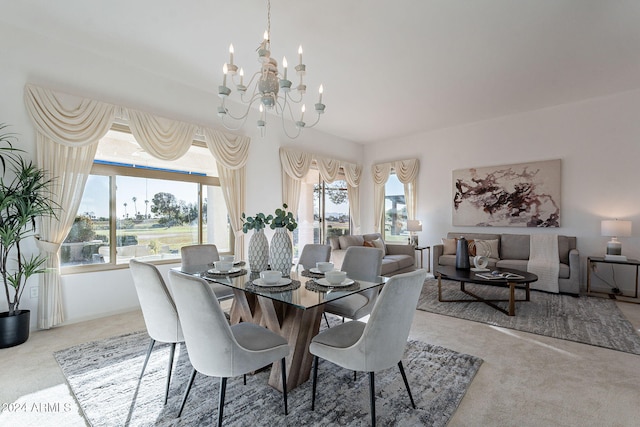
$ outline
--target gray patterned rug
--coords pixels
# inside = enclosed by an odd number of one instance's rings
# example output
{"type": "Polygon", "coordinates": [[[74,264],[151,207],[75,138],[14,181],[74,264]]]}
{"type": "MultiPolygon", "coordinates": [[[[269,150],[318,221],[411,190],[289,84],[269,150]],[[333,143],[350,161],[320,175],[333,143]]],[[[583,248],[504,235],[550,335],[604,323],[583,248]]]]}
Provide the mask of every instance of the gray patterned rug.
{"type": "MultiPolygon", "coordinates": [[[[138,384],[138,376],[145,356],[149,338],[145,331],[76,346],[54,354],[88,422],[93,426],[189,426],[212,425],[217,418],[218,379],[197,375],[181,419],[175,419],[191,368],[185,346],[181,346],[174,369],[168,403],[164,408],[162,402],[169,345],[156,345],[143,379],[138,384]]],[[[320,361],[315,411],[310,412],[311,380],[289,392],[289,415],[284,417],[281,394],[267,385],[268,371],[247,376],[247,385],[243,386],[242,377],[230,379],[227,383],[224,426],[346,425],[353,426],[368,425],[370,420],[368,378],[367,374],[359,374],[355,383],[351,372],[325,361],[320,361]]],[[[417,407],[415,411],[411,406],[398,368],[376,373],[376,411],[378,424],[388,426],[398,425],[407,426],[423,425],[444,427],[455,411],[481,364],[481,359],[417,341],[409,341],[403,362],[417,407]]]]}
{"type": "MultiPolygon", "coordinates": [[[[576,297],[535,291],[531,291],[531,302],[516,302],[516,316],[510,317],[483,303],[449,302],[439,302],[437,292],[437,279],[428,279],[425,283],[417,309],[430,312],[546,336],[583,343],[640,355],[640,338],[629,321],[624,317],[614,301],[606,299],[584,296],[576,297]]],[[[467,284],[466,289],[485,298],[507,298],[508,289],[492,286],[467,284]]],[[[458,282],[443,280],[443,299],[472,299],[461,291],[458,282]]],[[[516,299],[524,299],[524,290],[516,290],[516,299]]],[[[495,303],[506,309],[508,303],[495,303]]]]}

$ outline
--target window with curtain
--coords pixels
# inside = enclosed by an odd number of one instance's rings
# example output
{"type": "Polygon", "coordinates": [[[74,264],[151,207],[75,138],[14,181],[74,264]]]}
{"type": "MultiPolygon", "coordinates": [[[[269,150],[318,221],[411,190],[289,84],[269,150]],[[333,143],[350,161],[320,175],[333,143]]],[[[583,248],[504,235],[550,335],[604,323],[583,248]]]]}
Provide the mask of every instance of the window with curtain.
{"type": "Polygon", "coordinates": [[[100,140],[92,168],[75,221],[61,248],[61,264],[67,273],[89,269],[109,268],[128,263],[131,258],[155,262],[165,260],[172,262],[180,258],[180,247],[200,243],[215,243],[221,253],[233,253],[234,241],[228,214],[217,173],[216,163],[208,148],[196,142],[182,158],[172,161],[159,160],[146,153],[124,127],[117,126],[100,140]]]}
{"type": "Polygon", "coordinates": [[[385,185],[384,210],[384,240],[388,242],[397,242],[406,243],[409,234],[407,230],[407,206],[404,191],[404,186],[400,181],[394,171],[391,172],[385,185]]]}
{"type": "Polygon", "coordinates": [[[294,256],[298,256],[304,245],[311,243],[326,243],[328,238],[331,237],[351,234],[351,225],[350,208],[347,185],[343,174],[338,174],[337,179],[331,183],[323,181],[316,167],[311,167],[302,181],[300,193],[300,199],[298,211],[298,220],[299,226],[294,232],[294,256]]]}

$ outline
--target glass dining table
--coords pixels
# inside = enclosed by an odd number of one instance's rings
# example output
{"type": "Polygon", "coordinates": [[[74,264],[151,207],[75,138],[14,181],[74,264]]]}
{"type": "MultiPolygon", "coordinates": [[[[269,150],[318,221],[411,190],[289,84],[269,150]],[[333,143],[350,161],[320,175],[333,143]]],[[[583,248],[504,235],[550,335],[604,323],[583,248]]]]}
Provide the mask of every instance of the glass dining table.
{"type": "MultiPolygon", "coordinates": [[[[233,289],[234,297],[230,312],[230,323],[251,322],[264,326],[287,339],[292,351],[286,359],[287,379],[287,389],[291,390],[309,379],[313,358],[309,351],[309,345],[313,337],[319,332],[324,306],[327,302],[354,294],[370,288],[382,286],[388,279],[381,276],[368,280],[350,276],[340,285],[332,286],[324,279],[322,274],[306,271],[300,272],[292,271],[289,277],[284,277],[275,285],[267,285],[260,278],[259,273],[250,272],[248,268],[241,265],[236,267],[226,274],[213,269],[211,265],[175,267],[174,270],[200,277],[210,282],[228,286],[233,289]]],[[[282,391],[280,364],[273,364],[269,380],[271,386],[282,391]]]]}

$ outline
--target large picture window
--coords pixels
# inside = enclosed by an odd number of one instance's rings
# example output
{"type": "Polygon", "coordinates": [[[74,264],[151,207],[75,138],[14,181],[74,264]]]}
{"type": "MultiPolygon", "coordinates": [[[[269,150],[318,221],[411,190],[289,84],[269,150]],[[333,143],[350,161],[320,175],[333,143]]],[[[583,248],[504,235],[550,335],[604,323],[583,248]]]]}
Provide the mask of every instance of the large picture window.
{"type": "Polygon", "coordinates": [[[167,162],[153,158],[141,149],[130,134],[121,130],[112,130],[101,140],[73,227],[62,246],[61,263],[66,272],[85,271],[88,264],[95,268],[110,268],[127,263],[133,258],[149,261],[174,261],[180,258],[180,248],[185,245],[200,243],[215,243],[221,253],[233,252],[233,237],[223,196],[218,178],[214,160],[206,147],[194,145],[184,157],[175,161],[167,162]]]}

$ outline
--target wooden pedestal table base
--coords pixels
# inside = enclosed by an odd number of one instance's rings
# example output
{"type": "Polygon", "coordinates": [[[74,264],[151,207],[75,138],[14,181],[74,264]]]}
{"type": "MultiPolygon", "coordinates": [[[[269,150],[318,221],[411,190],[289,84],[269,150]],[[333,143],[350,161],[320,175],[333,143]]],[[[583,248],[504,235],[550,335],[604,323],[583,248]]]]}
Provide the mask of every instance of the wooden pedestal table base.
{"type": "MultiPolygon", "coordinates": [[[[287,380],[287,389],[292,390],[309,379],[311,370],[313,357],[308,350],[312,338],[318,333],[323,309],[321,305],[304,310],[269,298],[255,295],[234,288],[234,301],[232,305],[230,317],[232,325],[243,321],[252,322],[264,326],[287,339],[292,352],[286,357],[287,380]]],[[[282,392],[281,367],[280,363],[273,363],[268,384],[282,392]]]]}

